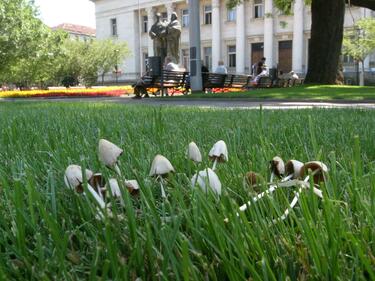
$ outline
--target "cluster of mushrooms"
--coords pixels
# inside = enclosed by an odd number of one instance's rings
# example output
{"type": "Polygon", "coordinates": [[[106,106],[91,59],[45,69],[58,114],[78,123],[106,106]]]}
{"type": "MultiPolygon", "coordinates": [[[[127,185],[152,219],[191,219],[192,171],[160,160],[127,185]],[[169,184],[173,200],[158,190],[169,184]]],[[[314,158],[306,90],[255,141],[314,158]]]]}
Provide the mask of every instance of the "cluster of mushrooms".
{"type": "MultiPolygon", "coordinates": [[[[245,204],[239,207],[240,211],[245,211],[251,204],[256,202],[267,195],[272,194],[277,188],[284,187],[297,187],[299,188],[289,206],[282,215],[276,220],[274,222],[285,219],[289,215],[290,209],[293,209],[297,203],[301,194],[304,189],[309,189],[311,185],[309,182],[312,176],[313,186],[312,185],[313,193],[323,200],[323,195],[321,190],[317,188],[321,182],[325,182],[326,176],[328,169],[326,165],[319,161],[311,161],[306,163],[296,160],[290,160],[285,163],[281,157],[277,156],[270,161],[270,168],[271,172],[270,181],[266,185],[270,187],[265,191],[260,193],[245,204]]],[[[257,173],[250,171],[244,176],[244,184],[255,188],[263,184],[259,182],[264,182],[263,177],[257,173]]]]}
{"type": "MultiPolygon", "coordinates": [[[[122,197],[123,187],[125,187],[130,194],[135,195],[139,192],[140,186],[136,180],[128,180],[123,177],[119,168],[119,158],[122,154],[123,150],[106,139],[100,139],[98,148],[99,160],[107,167],[114,171],[117,175],[121,182],[116,178],[110,178],[107,183],[101,173],[94,173],[86,168],[84,174],[80,165],[69,165],[65,171],[64,180],[67,187],[74,190],[78,193],[86,195],[83,185],[86,178],[87,184],[87,190],[95,200],[100,208],[99,211],[99,217],[103,217],[103,210],[105,210],[111,215],[111,203],[106,202],[108,197],[119,198],[121,204],[124,204],[122,197]]],[[[270,188],[259,194],[238,209],[244,212],[251,204],[268,195],[273,193],[278,187],[291,187],[295,186],[299,187],[297,192],[289,207],[280,218],[275,221],[286,219],[290,210],[295,206],[303,189],[309,189],[311,185],[309,184],[310,177],[313,177],[314,184],[313,191],[318,197],[323,198],[322,192],[317,188],[320,182],[325,181],[325,175],[328,171],[327,166],[321,162],[317,161],[313,161],[305,163],[295,160],[289,160],[285,165],[283,160],[279,157],[274,157],[270,163],[271,175],[270,182],[266,184],[270,188]]],[[[194,189],[197,185],[205,192],[212,192],[217,196],[221,196],[222,186],[220,180],[215,172],[218,163],[228,162],[228,152],[226,144],[222,139],[214,144],[209,153],[209,158],[212,162],[212,168],[208,167],[195,173],[191,179],[191,184],[194,189]]],[[[160,184],[161,196],[164,201],[168,197],[164,188],[168,174],[176,172],[170,161],[165,157],[159,154],[153,159],[149,175],[151,177],[160,184]]],[[[186,156],[197,165],[202,162],[202,155],[197,145],[192,141],[188,146],[186,156]]],[[[255,188],[260,186],[259,181],[262,177],[258,174],[254,172],[248,172],[244,178],[244,184],[255,188]]]]}

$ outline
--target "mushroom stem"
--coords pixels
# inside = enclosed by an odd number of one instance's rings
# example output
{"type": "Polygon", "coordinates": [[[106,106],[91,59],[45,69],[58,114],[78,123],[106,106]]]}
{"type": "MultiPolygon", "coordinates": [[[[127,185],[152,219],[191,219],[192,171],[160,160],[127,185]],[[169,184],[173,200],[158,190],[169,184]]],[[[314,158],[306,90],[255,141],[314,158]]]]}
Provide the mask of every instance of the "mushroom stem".
{"type": "Polygon", "coordinates": [[[88,190],[92,195],[102,209],[106,208],[105,207],[105,203],[104,201],[94,189],[90,184],[87,184],[88,190]]]}
{"type": "Polygon", "coordinates": [[[162,198],[165,199],[167,197],[166,194],[163,184],[163,180],[160,176],[160,180],[161,194],[162,198]]]}
{"type": "Polygon", "coordinates": [[[118,164],[115,164],[114,167],[115,172],[121,177],[122,175],[120,170],[118,164]]]}
{"type": "MultiPolygon", "coordinates": [[[[290,205],[284,212],[282,216],[277,219],[273,220],[273,223],[277,223],[279,221],[285,220],[288,216],[290,212],[290,210],[294,208],[297,203],[302,192],[302,189],[307,187],[302,183],[307,183],[309,180],[310,176],[307,176],[301,184],[301,186],[290,204],[290,205]]],[[[322,198],[322,192],[314,187],[313,192],[317,195],[321,198],[322,198]]]]}
{"type": "Polygon", "coordinates": [[[274,182],[273,181],[275,175],[274,172],[272,172],[271,171],[270,182],[274,182]]]}
{"type": "MultiPolygon", "coordinates": [[[[240,211],[244,211],[250,206],[252,202],[253,203],[257,202],[258,200],[262,198],[266,195],[273,193],[279,186],[275,185],[271,185],[269,189],[263,192],[252,198],[252,200],[247,202],[247,203],[239,207],[240,211]]],[[[281,180],[281,182],[285,182],[292,178],[292,175],[289,175],[281,180]]],[[[271,179],[274,174],[272,172],[271,177],[271,179]]]]}
{"type": "Polygon", "coordinates": [[[217,161],[217,157],[216,157],[213,164],[212,169],[214,172],[216,169],[217,161]]]}

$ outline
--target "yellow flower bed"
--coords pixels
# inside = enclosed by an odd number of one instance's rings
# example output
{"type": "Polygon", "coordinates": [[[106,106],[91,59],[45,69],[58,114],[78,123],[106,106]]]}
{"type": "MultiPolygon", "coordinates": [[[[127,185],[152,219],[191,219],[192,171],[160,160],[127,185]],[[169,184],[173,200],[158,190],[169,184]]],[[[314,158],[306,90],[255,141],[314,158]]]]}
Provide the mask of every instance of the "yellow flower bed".
{"type": "Polygon", "coordinates": [[[19,90],[7,91],[0,91],[0,98],[17,98],[40,97],[55,97],[86,96],[91,97],[100,96],[118,96],[125,95],[133,93],[133,88],[130,86],[119,86],[117,87],[90,88],[86,89],[86,88],[59,89],[47,90],[27,90],[23,91],[19,90]]]}

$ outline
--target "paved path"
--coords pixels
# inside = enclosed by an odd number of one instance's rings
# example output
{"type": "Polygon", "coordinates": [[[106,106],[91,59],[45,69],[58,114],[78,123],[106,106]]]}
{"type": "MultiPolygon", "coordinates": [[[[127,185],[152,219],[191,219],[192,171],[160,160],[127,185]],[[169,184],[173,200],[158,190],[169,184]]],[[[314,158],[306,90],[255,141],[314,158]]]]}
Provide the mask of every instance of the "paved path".
{"type": "Polygon", "coordinates": [[[265,108],[275,109],[306,108],[354,108],[375,109],[375,101],[349,101],[347,100],[323,101],[291,100],[257,100],[233,98],[234,99],[226,99],[220,98],[216,99],[212,98],[208,99],[196,99],[174,98],[152,98],[139,100],[126,97],[103,97],[89,98],[47,98],[13,99],[0,99],[0,103],[25,102],[102,102],[128,104],[164,106],[179,106],[183,107],[187,106],[209,108],[237,108],[252,109],[257,108],[261,105],[265,108]]]}

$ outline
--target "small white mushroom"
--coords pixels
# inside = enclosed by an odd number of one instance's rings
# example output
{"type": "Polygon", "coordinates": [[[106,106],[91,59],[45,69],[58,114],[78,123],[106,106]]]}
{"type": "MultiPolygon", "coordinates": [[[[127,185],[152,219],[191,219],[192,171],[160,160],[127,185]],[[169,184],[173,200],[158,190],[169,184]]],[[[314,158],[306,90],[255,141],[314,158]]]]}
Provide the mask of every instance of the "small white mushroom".
{"type": "MultiPolygon", "coordinates": [[[[68,188],[76,190],[79,193],[83,193],[83,185],[82,187],[83,179],[82,169],[80,166],[76,165],[71,165],[69,166],[68,166],[65,172],[64,179],[65,183],[68,188]]],[[[105,208],[105,203],[101,196],[98,194],[90,184],[88,184],[88,190],[92,195],[98,203],[101,208],[105,208]]],[[[91,180],[90,179],[93,175],[92,171],[86,169],[85,171],[87,180],[91,180]]]]}
{"type": "Polygon", "coordinates": [[[221,195],[221,183],[217,175],[212,169],[208,168],[206,169],[201,171],[193,176],[191,180],[191,183],[193,187],[197,184],[198,184],[201,189],[205,192],[207,193],[209,187],[216,195],[221,195]]]}
{"type": "Polygon", "coordinates": [[[308,170],[311,170],[313,178],[314,183],[317,184],[318,184],[325,181],[325,174],[328,173],[328,167],[323,163],[319,161],[311,161],[306,163],[305,163],[301,169],[300,174],[301,178],[303,178],[308,174],[308,170]]]}
{"type": "Polygon", "coordinates": [[[123,152],[123,150],[114,144],[104,139],[100,139],[99,142],[99,150],[98,148],[99,156],[99,160],[103,163],[108,167],[114,169],[121,177],[121,173],[120,170],[118,166],[118,159],[121,155],[123,152]]]}
{"type": "Polygon", "coordinates": [[[202,156],[200,151],[198,147],[195,142],[190,142],[188,146],[187,153],[188,158],[196,163],[198,163],[202,162],[202,156]]]}
{"type": "Polygon", "coordinates": [[[217,169],[216,168],[217,162],[227,162],[228,160],[228,152],[226,144],[222,139],[214,144],[209,153],[209,158],[213,161],[214,161],[212,169],[213,170],[217,169]]]}
{"type": "Polygon", "coordinates": [[[285,166],[284,162],[282,158],[278,156],[275,156],[270,162],[271,175],[270,182],[272,182],[275,175],[276,176],[280,178],[284,175],[285,171],[285,166]]]}
{"type": "Polygon", "coordinates": [[[166,195],[163,184],[163,177],[167,177],[169,173],[170,173],[175,171],[171,163],[170,162],[167,158],[163,156],[158,154],[159,155],[156,155],[152,163],[150,171],[149,176],[154,177],[155,177],[160,180],[161,192],[163,198],[166,198],[166,195]]]}
{"type": "Polygon", "coordinates": [[[126,180],[125,183],[125,185],[130,193],[130,194],[134,195],[138,193],[140,189],[139,185],[137,181],[138,180],[126,180]]]}
{"type": "Polygon", "coordinates": [[[300,177],[301,169],[302,168],[304,164],[301,162],[297,160],[288,160],[285,166],[285,175],[287,176],[291,176],[291,179],[296,179],[300,177]]]}

